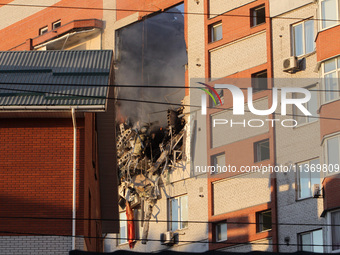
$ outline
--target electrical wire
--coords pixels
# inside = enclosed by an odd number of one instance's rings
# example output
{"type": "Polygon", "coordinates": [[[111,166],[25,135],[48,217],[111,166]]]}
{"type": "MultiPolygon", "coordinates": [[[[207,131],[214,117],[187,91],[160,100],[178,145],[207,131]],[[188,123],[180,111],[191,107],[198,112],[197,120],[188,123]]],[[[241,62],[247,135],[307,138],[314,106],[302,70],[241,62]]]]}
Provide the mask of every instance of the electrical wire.
{"type": "MultiPolygon", "coordinates": [[[[130,85],[116,84],[112,85],[94,84],[82,84],[60,83],[40,83],[18,82],[0,82],[0,85],[14,85],[47,86],[63,86],[84,87],[105,87],[132,88],[152,88],[167,89],[171,88],[178,89],[200,89],[203,87],[193,86],[188,86],[166,85],[145,85],[141,84],[135,85],[130,85]]],[[[316,92],[340,92],[340,90],[336,90],[316,89],[308,89],[309,91],[316,92]]],[[[271,91],[275,88],[280,91],[283,88],[276,87],[275,87],[271,88],[261,89],[261,91],[271,91]]],[[[249,88],[238,88],[242,90],[246,90],[249,88]]],[[[238,78],[241,79],[248,79],[250,80],[252,78],[238,78]]],[[[4,90],[8,88],[1,88],[0,86],[0,89],[4,90]]],[[[335,78],[333,79],[337,80],[339,79],[335,78]]],[[[276,78],[279,79],[281,78],[276,78]]],[[[0,94],[1,96],[1,91],[0,94]]]]}
{"type": "MultiPolygon", "coordinates": [[[[200,108],[203,106],[199,105],[192,105],[176,103],[172,103],[156,101],[144,100],[131,99],[123,98],[109,97],[97,96],[79,95],[67,93],[54,92],[42,91],[30,90],[26,90],[14,88],[1,88],[0,86],[0,89],[14,91],[26,92],[42,94],[50,94],[75,97],[74,100],[89,99],[101,99],[110,100],[123,101],[139,103],[157,104],[164,105],[178,106],[180,107],[184,106],[185,107],[193,107],[200,108]]],[[[317,119],[334,120],[340,120],[340,118],[327,117],[313,116],[309,116],[307,117],[317,119]]],[[[212,109],[227,110],[231,110],[231,108],[215,107],[208,107],[206,108],[212,109]]],[[[286,116],[301,117],[306,117],[305,115],[286,114],[286,116]]],[[[281,114],[277,112],[276,114],[280,115],[281,114]]],[[[251,112],[246,110],[245,110],[245,112],[251,112]]],[[[59,98],[57,99],[61,99],[63,98],[59,98]]]]}
{"type": "MultiPolygon", "coordinates": [[[[161,9],[157,10],[135,9],[112,8],[87,7],[77,6],[70,6],[54,5],[50,6],[46,5],[36,5],[38,4],[32,5],[22,4],[0,3],[0,6],[26,7],[42,8],[65,9],[89,10],[98,11],[113,11],[132,12],[136,12],[153,13],[161,11],[161,9]]],[[[211,13],[186,12],[174,11],[166,11],[162,13],[174,14],[191,15],[214,16],[220,16],[241,17],[245,17],[250,18],[255,16],[257,15],[247,15],[235,14],[221,13],[217,14],[211,13]]],[[[301,20],[305,20],[305,18],[295,17],[282,17],[274,16],[276,17],[265,16],[265,18],[272,19],[280,19],[301,20]]],[[[311,19],[308,20],[325,21],[333,21],[340,22],[340,20],[336,19],[309,18],[311,19]]]]}
{"type": "MultiPolygon", "coordinates": [[[[145,220],[143,219],[136,219],[132,220],[122,219],[110,219],[76,218],[67,218],[49,217],[45,217],[13,216],[9,216],[7,217],[1,216],[0,219],[14,219],[16,220],[21,219],[26,220],[24,219],[31,220],[64,220],[71,221],[69,220],[86,221],[95,221],[110,222],[125,221],[130,222],[128,221],[139,222],[145,222],[145,220]]],[[[272,225],[287,226],[305,226],[328,227],[340,227],[340,224],[328,224],[306,223],[282,223],[272,222],[272,225]]],[[[184,221],[166,220],[151,220],[150,218],[149,222],[162,223],[171,223],[186,222],[194,224],[213,224],[221,222],[222,221],[192,221],[188,220],[184,221]]],[[[225,222],[228,224],[236,225],[240,224],[241,225],[255,225],[259,223],[254,222],[250,222],[230,221],[226,220],[225,222]]]]}
{"type": "MultiPolygon", "coordinates": [[[[81,238],[98,239],[105,240],[103,239],[124,240],[129,240],[129,238],[127,237],[96,237],[92,236],[70,235],[49,234],[30,232],[6,231],[0,231],[1,234],[23,235],[47,236],[69,237],[81,238]]],[[[219,241],[210,241],[190,240],[176,240],[176,242],[181,243],[190,243],[211,244],[223,244],[244,245],[265,245],[278,246],[283,245],[287,246],[287,243],[259,243],[255,241],[243,242],[235,242],[227,241],[223,242],[219,241]]],[[[331,247],[334,245],[328,244],[304,244],[304,246],[323,247],[331,247]]],[[[146,241],[156,242],[160,242],[164,240],[158,239],[146,239],[146,241]]],[[[138,238],[134,238],[135,241],[141,241],[145,239],[138,238]]],[[[296,246],[301,246],[301,244],[293,244],[289,243],[289,245],[296,246]]]]}

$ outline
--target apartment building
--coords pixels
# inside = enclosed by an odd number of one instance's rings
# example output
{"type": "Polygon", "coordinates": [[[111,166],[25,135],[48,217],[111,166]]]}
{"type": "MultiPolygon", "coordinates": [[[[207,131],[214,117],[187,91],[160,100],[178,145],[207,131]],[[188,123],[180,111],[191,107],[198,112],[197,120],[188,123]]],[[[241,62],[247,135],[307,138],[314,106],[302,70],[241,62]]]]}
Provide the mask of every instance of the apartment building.
{"type": "MultiPolygon", "coordinates": [[[[42,1],[38,3],[34,2],[35,6],[16,6],[21,1],[13,1],[6,5],[2,6],[0,10],[3,23],[0,32],[2,39],[0,46],[2,50],[18,51],[23,50],[49,51],[60,50],[87,50],[110,49],[115,51],[115,79],[121,84],[128,84],[132,82],[138,85],[145,84],[157,85],[159,80],[167,80],[162,84],[184,86],[189,80],[185,67],[187,60],[186,32],[187,26],[184,14],[184,4],[180,1],[169,1],[161,3],[157,1],[143,1],[139,4],[122,1],[65,1],[42,1]],[[152,60],[158,52],[148,52],[157,47],[157,40],[163,40],[160,47],[164,47],[164,41],[168,40],[167,49],[171,54],[161,55],[157,62],[152,60]],[[145,49],[141,56],[134,51],[142,50],[141,44],[145,45],[145,49]],[[135,36],[142,41],[134,44],[133,40],[127,41],[135,36]],[[140,11],[111,11],[115,8],[126,10],[135,9],[140,11]],[[146,77],[140,80],[134,78],[137,74],[146,77]],[[159,18],[158,14],[171,11],[166,15],[159,18]],[[168,65],[177,61],[178,65],[168,65]],[[155,78],[154,73],[161,76],[155,78]],[[160,34],[163,29],[166,34],[160,34]],[[163,69],[157,70],[160,65],[163,69]],[[170,68],[171,72],[164,69],[170,68]]],[[[136,222],[134,251],[155,251],[165,249],[170,249],[184,251],[200,251],[209,249],[207,243],[200,244],[190,243],[185,240],[207,242],[208,237],[207,212],[206,179],[193,176],[190,165],[190,142],[189,113],[189,106],[184,113],[187,124],[185,128],[185,141],[187,145],[182,147],[186,155],[172,166],[172,170],[159,181],[160,196],[154,207],[149,227],[148,243],[141,244],[142,232],[144,223],[136,222]],[[166,221],[180,221],[171,224],[166,221]],[[190,223],[196,220],[204,223],[190,223]]],[[[103,241],[104,251],[112,251],[118,249],[129,249],[125,208],[120,207],[119,217],[101,216],[106,219],[111,219],[115,225],[120,218],[120,234],[116,235],[103,227],[102,232],[97,226],[99,222],[84,222],[84,228],[92,233],[91,237],[106,234],[103,241]]],[[[143,105],[132,107],[132,104],[123,104],[117,103],[118,116],[138,117],[139,113],[147,112],[143,105]],[[126,114],[125,109],[137,109],[126,114]]],[[[88,203],[90,197],[94,198],[95,194],[84,192],[85,203],[84,218],[99,218],[97,209],[91,213],[86,209],[94,206],[94,202],[88,203]]],[[[85,235],[85,247],[76,247],[94,251],[103,249],[96,244],[98,240],[94,241],[85,235]]],[[[136,219],[143,220],[147,209],[147,204],[133,208],[136,219]]],[[[177,97],[175,102],[179,104],[183,98],[183,104],[189,104],[188,91],[181,90],[182,97],[177,97]]],[[[204,165],[206,161],[205,154],[198,150],[196,158],[204,165]]],[[[192,44],[199,43],[204,47],[204,41],[191,36],[192,44]]],[[[132,90],[127,92],[121,89],[115,90],[120,95],[129,94],[132,90]]],[[[139,92],[133,99],[149,92],[145,89],[139,92]]],[[[162,91],[156,95],[162,99],[165,95],[162,91]]],[[[199,143],[195,143],[196,149],[203,146],[199,143]]],[[[204,71],[196,75],[200,77],[204,75],[204,71]]],[[[196,7],[196,2],[189,5],[196,7]]],[[[204,5],[197,5],[203,10],[204,5]]],[[[101,196],[106,192],[103,188],[101,196]]],[[[105,175],[101,180],[106,181],[105,175]]],[[[24,5],[31,4],[26,1],[24,5]]],[[[166,117],[165,113],[160,118],[166,117]]],[[[118,186],[111,189],[117,190],[118,186]]],[[[196,19],[190,21],[195,23],[196,19]]],[[[199,29],[204,30],[203,26],[199,29]]]]}
{"type": "MultiPolygon", "coordinates": [[[[337,38],[336,29],[337,22],[328,21],[339,17],[334,14],[338,9],[336,1],[284,1],[270,1],[270,13],[273,30],[273,71],[275,79],[275,87],[302,87],[311,91],[311,100],[305,105],[314,117],[306,117],[298,109],[291,107],[290,114],[297,121],[298,126],[289,129],[278,126],[276,128],[276,147],[277,163],[295,167],[296,171],[277,175],[277,192],[278,222],[282,225],[278,226],[279,243],[287,244],[280,246],[280,251],[291,252],[299,250],[318,252],[333,252],[338,249],[339,233],[336,226],[325,226],[337,224],[338,220],[337,215],[336,188],[339,183],[339,179],[327,171],[312,171],[314,167],[319,170],[323,164],[328,165],[328,170],[333,172],[334,166],[338,165],[338,146],[336,132],[337,120],[331,120],[326,118],[338,118],[338,111],[334,109],[338,92],[322,91],[329,89],[337,90],[337,83],[335,74],[336,66],[335,67],[336,58],[340,51],[333,46],[337,38]],[[328,38],[327,44],[319,44],[325,33],[333,33],[328,38]],[[334,67],[329,70],[329,77],[325,68],[329,63],[334,67]],[[328,181],[332,184],[327,186],[328,181]]],[[[292,93],[290,98],[296,98],[297,94],[292,93]]],[[[280,120],[284,116],[277,116],[280,120]]]]}
{"type": "MultiPolygon", "coordinates": [[[[49,9],[38,5],[34,7],[14,6],[9,4],[23,4],[18,0],[0,7],[0,50],[85,50],[108,49],[114,50],[116,95],[123,98],[182,103],[187,105],[181,115],[185,122],[182,151],[186,155],[166,165],[167,169],[159,178],[159,193],[148,222],[149,231],[146,244],[142,242],[148,204],[142,202],[133,207],[135,235],[129,238],[125,199],[119,206],[120,235],[105,230],[104,251],[128,249],[133,238],[133,250],[147,252],[163,250],[188,251],[218,250],[244,252],[253,250],[290,252],[299,250],[333,252],[339,251],[339,228],[333,225],[339,224],[339,176],[328,172],[314,175],[304,169],[312,165],[339,165],[339,130],[338,93],[321,90],[339,90],[339,5],[339,0],[298,1],[260,0],[225,1],[221,0],[166,1],[146,0],[137,2],[120,0],[112,1],[91,0],[87,1],[43,0],[40,5],[57,7],[49,9]],[[279,88],[278,96],[282,87],[305,88],[311,90],[311,101],[304,106],[318,118],[304,117],[299,110],[288,106],[286,116],[280,116],[279,111],[258,117],[250,112],[247,88],[253,88],[252,100],[254,109],[269,109],[273,103],[273,88],[279,88]],[[207,88],[202,83],[211,86],[218,84],[231,84],[241,89],[245,99],[245,116],[233,115],[233,94],[227,89],[217,89],[221,102],[206,97],[209,107],[205,116],[196,106],[201,105],[202,90],[190,89],[170,95],[174,90],[142,89],[123,89],[118,86],[165,85],[187,86],[207,88]],[[225,173],[198,172],[196,166],[224,166],[237,167],[288,166],[303,171],[269,174],[231,172],[225,173]],[[295,127],[286,127],[280,124],[286,119],[293,119],[299,124],[295,127]],[[214,125],[217,120],[227,120],[228,124],[214,125]],[[267,119],[280,119],[275,124],[267,119]],[[265,123],[260,127],[251,127],[259,123],[265,123]]],[[[144,123],[163,123],[168,106],[148,107],[144,104],[117,102],[118,116],[125,129],[117,129],[118,134],[136,126],[140,136],[144,123]]],[[[289,93],[287,98],[297,98],[299,94],[289,93]]],[[[87,249],[96,250],[87,240],[87,249]]]]}

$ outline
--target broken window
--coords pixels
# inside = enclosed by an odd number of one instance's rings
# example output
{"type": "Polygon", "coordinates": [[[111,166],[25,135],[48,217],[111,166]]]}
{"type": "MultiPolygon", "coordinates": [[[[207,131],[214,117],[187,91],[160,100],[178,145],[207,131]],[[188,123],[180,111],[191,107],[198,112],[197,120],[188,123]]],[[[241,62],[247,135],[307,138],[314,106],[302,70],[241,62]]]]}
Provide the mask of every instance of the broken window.
{"type": "Polygon", "coordinates": [[[172,197],[169,201],[170,213],[170,220],[169,218],[170,224],[170,230],[173,231],[180,229],[182,229],[188,227],[188,195],[183,195],[185,196],[181,196],[173,198],[172,197]]]}

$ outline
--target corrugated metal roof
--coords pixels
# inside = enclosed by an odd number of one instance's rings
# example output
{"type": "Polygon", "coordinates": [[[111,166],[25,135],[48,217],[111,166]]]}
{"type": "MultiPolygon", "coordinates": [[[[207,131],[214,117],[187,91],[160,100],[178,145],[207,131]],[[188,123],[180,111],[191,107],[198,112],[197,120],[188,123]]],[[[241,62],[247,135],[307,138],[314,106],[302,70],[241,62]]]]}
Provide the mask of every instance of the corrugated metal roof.
{"type": "Polygon", "coordinates": [[[109,74],[111,65],[112,51],[108,50],[96,50],[94,51],[34,51],[12,52],[0,52],[0,106],[65,106],[98,105],[105,105],[109,79],[109,74]]]}

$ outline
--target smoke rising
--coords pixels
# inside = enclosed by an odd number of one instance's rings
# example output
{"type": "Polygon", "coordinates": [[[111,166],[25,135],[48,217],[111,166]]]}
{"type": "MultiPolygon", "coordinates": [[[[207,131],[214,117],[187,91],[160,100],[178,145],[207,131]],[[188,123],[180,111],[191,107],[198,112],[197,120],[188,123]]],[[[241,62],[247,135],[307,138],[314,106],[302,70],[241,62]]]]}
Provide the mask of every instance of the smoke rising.
{"type": "MultiPolygon", "coordinates": [[[[164,12],[147,18],[119,30],[116,35],[116,62],[115,83],[120,85],[169,86],[185,87],[185,66],[187,63],[187,55],[184,37],[184,15],[164,12]]],[[[138,121],[140,125],[152,122],[159,122],[160,127],[166,125],[166,110],[170,108],[176,109],[178,106],[173,106],[154,104],[127,102],[129,101],[118,101],[117,109],[118,107],[117,121],[127,118],[131,124],[136,124],[138,121]]],[[[163,88],[128,88],[120,87],[118,90],[118,98],[180,103],[184,96],[185,92],[183,88],[179,89],[175,88],[171,89],[163,88]]],[[[183,4],[170,9],[169,12],[179,12],[183,10],[183,4]]]]}

